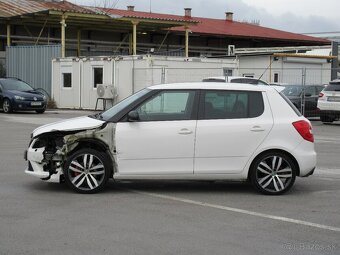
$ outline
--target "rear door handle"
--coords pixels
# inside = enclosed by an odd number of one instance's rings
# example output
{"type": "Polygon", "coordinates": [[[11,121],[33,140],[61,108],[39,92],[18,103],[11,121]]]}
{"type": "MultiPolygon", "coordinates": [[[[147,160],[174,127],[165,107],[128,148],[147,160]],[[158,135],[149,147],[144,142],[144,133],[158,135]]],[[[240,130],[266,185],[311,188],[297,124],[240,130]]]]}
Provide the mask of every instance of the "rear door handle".
{"type": "Polygon", "coordinates": [[[185,129],[181,129],[178,133],[178,134],[185,135],[191,134],[194,132],[188,129],[184,128],[185,129]]]}
{"type": "Polygon", "coordinates": [[[262,132],[266,130],[260,126],[253,126],[250,130],[250,131],[255,132],[262,132]]]}

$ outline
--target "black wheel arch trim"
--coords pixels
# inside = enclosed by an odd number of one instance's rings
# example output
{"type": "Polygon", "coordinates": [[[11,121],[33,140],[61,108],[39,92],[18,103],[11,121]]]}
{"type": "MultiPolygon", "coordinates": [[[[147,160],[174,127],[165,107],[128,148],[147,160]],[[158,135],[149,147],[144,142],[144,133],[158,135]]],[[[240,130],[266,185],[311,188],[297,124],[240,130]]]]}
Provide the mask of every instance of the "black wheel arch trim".
{"type": "Polygon", "coordinates": [[[268,153],[269,152],[276,152],[286,154],[294,163],[297,168],[297,171],[296,176],[300,176],[300,167],[297,161],[294,156],[290,153],[284,150],[280,149],[270,149],[263,151],[260,153],[255,157],[253,159],[249,167],[247,176],[247,180],[250,180],[250,168],[251,170],[253,165],[256,161],[256,160],[264,154],[268,153]]]}

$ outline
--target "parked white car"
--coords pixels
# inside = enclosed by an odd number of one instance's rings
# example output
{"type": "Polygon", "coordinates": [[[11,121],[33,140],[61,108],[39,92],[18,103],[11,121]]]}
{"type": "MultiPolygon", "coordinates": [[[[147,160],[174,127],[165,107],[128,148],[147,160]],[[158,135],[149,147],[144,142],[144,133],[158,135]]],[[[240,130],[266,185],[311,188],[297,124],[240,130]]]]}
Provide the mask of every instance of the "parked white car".
{"type": "Polygon", "coordinates": [[[208,77],[203,79],[202,81],[205,82],[216,82],[235,83],[247,84],[258,85],[262,85],[271,86],[273,87],[280,92],[281,91],[285,88],[284,87],[279,85],[274,84],[270,84],[260,79],[256,78],[247,77],[237,76],[217,76],[215,77],[208,77]]]}
{"type": "Polygon", "coordinates": [[[60,182],[64,180],[74,190],[81,193],[93,193],[103,189],[110,177],[116,180],[153,179],[172,180],[249,180],[258,191],[267,194],[282,194],[291,188],[297,176],[305,177],[312,174],[316,165],[316,154],[314,148],[312,129],[310,122],[300,114],[287,98],[269,86],[255,86],[244,84],[198,83],[160,85],[146,88],[127,98],[101,114],[67,120],[40,127],[33,131],[31,140],[26,156],[28,163],[26,173],[50,182],[60,182]]]}
{"type": "Polygon", "coordinates": [[[332,123],[332,122],[340,119],[340,80],[334,80],[322,91],[320,92],[317,107],[320,111],[320,118],[323,123],[332,123]]]}

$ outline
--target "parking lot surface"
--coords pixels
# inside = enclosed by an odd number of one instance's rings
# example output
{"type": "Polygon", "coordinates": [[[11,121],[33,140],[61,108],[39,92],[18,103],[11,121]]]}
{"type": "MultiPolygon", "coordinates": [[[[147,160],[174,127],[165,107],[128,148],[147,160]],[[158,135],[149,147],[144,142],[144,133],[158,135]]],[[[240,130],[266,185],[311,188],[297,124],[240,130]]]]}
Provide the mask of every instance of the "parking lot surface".
{"type": "Polygon", "coordinates": [[[49,111],[42,115],[27,113],[6,115],[0,112],[0,254],[175,254],[340,254],[340,122],[324,125],[318,121],[313,121],[316,148],[318,155],[318,166],[314,175],[307,178],[298,178],[291,191],[284,196],[266,196],[256,193],[249,184],[233,182],[122,182],[118,183],[110,182],[105,192],[93,195],[75,194],[63,184],[48,184],[24,174],[26,163],[23,158],[23,154],[29,142],[31,131],[40,125],[68,118],[89,114],[83,111],[49,111]]]}

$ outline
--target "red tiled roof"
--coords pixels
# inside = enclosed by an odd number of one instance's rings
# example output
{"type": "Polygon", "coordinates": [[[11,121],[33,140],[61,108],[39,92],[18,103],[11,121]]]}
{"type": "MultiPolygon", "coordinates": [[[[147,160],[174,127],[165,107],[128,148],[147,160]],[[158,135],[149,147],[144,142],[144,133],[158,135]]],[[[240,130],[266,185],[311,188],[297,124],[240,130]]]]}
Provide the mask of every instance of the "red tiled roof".
{"type": "Polygon", "coordinates": [[[154,13],[135,11],[123,10],[119,9],[115,9],[99,8],[103,11],[110,14],[120,16],[126,18],[136,18],[145,19],[160,20],[173,21],[182,22],[195,23],[200,22],[195,18],[185,16],[173,15],[154,13]]]}
{"type": "MultiPolygon", "coordinates": [[[[216,35],[231,37],[245,37],[265,39],[274,40],[272,39],[283,40],[297,41],[314,42],[324,44],[328,44],[331,42],[329,40],[298,34],[279,30],[268,28],[252,24],[245,23],[241,22],[217,19],[201,18],[196,17],[193,19],[200,21],[197,26],[191,26],[190,29],[193,33],[216,35]]],[[[177,31],[184,31],[185,28],[179,27],[171,29],[177,31]]]]}
{"type": "MultiPolygon", "coordinates": [[[[142,18],[180,21],[198,21],[199,23],[190,27],[190,30],[194,33],[230,37],[243,37],[273,40],[298,41],[311,43],[330,44],[329,40],[283,31],[246,23],[241,22],[207,18],[195,17],[188,17],[184,16],[153,13],[113,9],[103,9],[104,11],[114,15],[119,15],[123,17],[136,18],[142,18]]],[[[184,31],[184,27],[177,27],[170,29],[173,31],[184,31]]]]}
{"type": "MultiPolygon", "coordinates": [[[[215,36],[252,38],[272,40],[293,41],[300,42],[324,44],[330,44],[329,40],[298,34],[292,33],[250,24],[240,22],[206,18],[164,14],[125,10],[88,7],[76,5],[66,1],[58,2],[49,2],[29,0],[0,0],[0,17],[11,17],[52,10],[59,11],[81,13],[90,14],[113,15],[126,18],[140,18],[154,20],[172,21],[177,22],[197,23],[197,25],[192,25],[190,28],[193,33],[210,35],[215,36]]],[[[171,29],[174,31],[184,32],[184,27],[176,27],[171,29]]]]}

